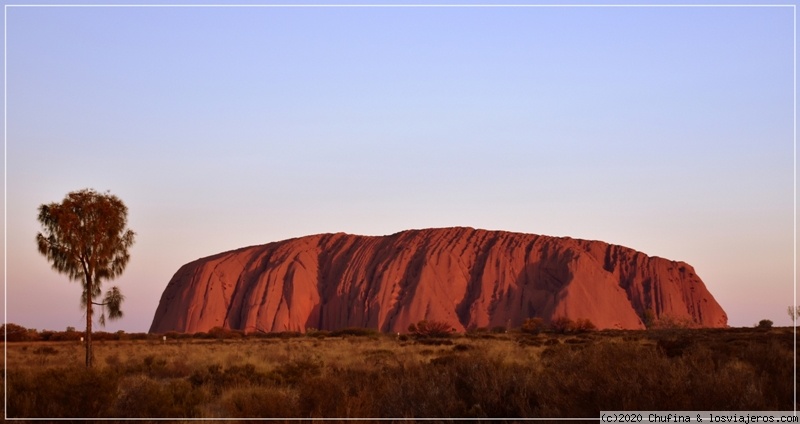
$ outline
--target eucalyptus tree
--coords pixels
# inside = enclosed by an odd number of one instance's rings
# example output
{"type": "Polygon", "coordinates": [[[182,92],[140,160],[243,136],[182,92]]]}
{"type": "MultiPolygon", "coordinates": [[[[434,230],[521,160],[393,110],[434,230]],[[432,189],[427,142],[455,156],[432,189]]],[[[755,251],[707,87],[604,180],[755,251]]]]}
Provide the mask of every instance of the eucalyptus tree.
{"type": "Polygon", "coordinates": [[[43,230],[36,235],[38,251],[47,258],[54,270],[65,275],[71,280],[82,282],[81,307],[86,311],[86,366],[91,367],[93,362],[92,347],[92,327],[94,306],[101,306],[100,324],[104,326],[106,318],[114,320],[122,317],[121,303],[125,299],[118,287],[113,287],[105,293],[101,302],[97,301],[102,293],[102,283],[120,276],[130,259],[129,250],[134,243],[135,233],[127,228],[127,207],[118,197],[108,193],[99,193],[90,188],[68,193],[61,203],[43,204],[39,206],[38,220],[43,230]]]}

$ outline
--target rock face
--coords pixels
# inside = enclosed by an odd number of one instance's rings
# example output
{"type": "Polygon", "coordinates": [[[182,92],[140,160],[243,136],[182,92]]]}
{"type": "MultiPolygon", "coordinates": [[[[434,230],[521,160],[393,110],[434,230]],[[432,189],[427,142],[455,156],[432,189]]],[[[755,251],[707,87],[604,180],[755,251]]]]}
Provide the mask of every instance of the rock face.
{"type": "Polygon", "coordinates": [[[304,331],[309,328],[332,330],[347,327],[365,327],[394,332],[405,332],[409,325],[424,319],[449,322],[458,332],[478,327],[519,326],[527,318],[537,316],[548,321],[558,317],[587,318],[599,328],[641,329],[646,311],[650,310],[658,318],[668,317],[706,327],[726,327],[727,316],[689,264],[660,258],[604,242],[465,228],[446,228],[408,231],[381,237],[334,234],[315,235],[234,250],[197,260],[181,267],[166,286],[149,332],[203,332],[215,327],[257,331],[304,331]]]}

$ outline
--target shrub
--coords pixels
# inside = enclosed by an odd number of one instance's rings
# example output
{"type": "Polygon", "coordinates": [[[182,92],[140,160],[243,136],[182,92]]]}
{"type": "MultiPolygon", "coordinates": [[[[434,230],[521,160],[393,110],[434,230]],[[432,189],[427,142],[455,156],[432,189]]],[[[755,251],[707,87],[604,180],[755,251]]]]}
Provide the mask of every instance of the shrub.
{"type": "Polygon", "coordinates": [[[681,337],[673,337],[669,338],[665,338],[657,340],[657,345],[666,356],[670,358],[682,356],[687,349],[693,346],[696,343],[693,339],[681,337]]]}
{"type": "Polygon", "coordinates": [[[161,336],[157,335],[158,334],[140,333],[129,333],[126,335],[126,339],[131,340],[153,340],[160,339],[161,336]]]}
{"type": "Polygon", "coordinates": [[[214,327],[208,331],[209,338],[215,338],[219,340],[226,339],[239,339],[243,337],[244,333],[240,330],[236,330],[227,328],[219,327],[214,327]]]}
{"type": "Polygon", "coordinates": [[[509,361],[497,353],[510,352],[509,337],[486,334],[499,341],[421,338],[418,345],[354,337],[344,342],[337,340],[295,339],[245,343],[104,343],[96,356],[103,365],[88,371],[79,364],[77,343],[9,344],[8,387],[8,416],[14,418],[35,417],[155,417],[174,418],[265,417],[326,418],[345,417],[446,417],[469,418],[546,416],[553,417],[594,417],[603,407],[619,410],[683,410],[741,408],[745,410],[791,410],[794,385],[791,379],[794,355],[791,329],[760,330],[752,328],[618,332],[601,331],[594,334],[521,336],[519,344],[535,343],[538,348],[524,350],[525,358],[509,361]],[[71,368],[60,364],[76,362],[71,368]]]}
{"type": "Polygon", "coordinates": [[[39,338],[38,334],[35,329],[30,330],[22,326],[11,323],[0,325],[0,332],[6,332],[7,341],[12,342],[25,341],[36,340],[39,338]]]}
{"type": "Polygon", "coordinates": [[[574,331],[579,332],[586,332],[593,331],[597,329],[595,325],[588,319],[578,319],[575,323],[574,327],[574,331]]]}
{"type": "Polygon", "coordinates": [[[761,319],[757,325],[757,328],[764,329],[768,329],[772,328],[773,324],[772,320],[766,319],[761,319]]]}
{"type": "Polygon", "coordinates": [[[269,376],[273,380],[280,384],[294,384],[306,378],[310,377],[319,376],[322,372],[323,362],[318,358],[310,356],[305,356],[281,365],[276,368],[269,376]]]}
{"type": "Polygon", "coordinates": [[[330,332],[325,330],[319,330],[315,328],[311,327],[310,327],[306,329],[305,335],[306,337],[322,339],[330,335],[330,332]]]}
{"type": "Polygon", "coordinates": [[[58,354],[58,350],[50,346],[42,346],[44,347],[37,348],[33,350],[33,353],[39,355],[54,355],[58,354]]]}
{"type": "Polygon", "coordinates": [[[251,333],[251,337],[254,337],[262,339],[291,339],[296,338],[303,337],[303,333],[296,331],[282,331],[280,332],[265,332],[251,333]]]}
{"type": "Polygon", "coordinates": [[[658,329],[684,329],[695,328],[698,326],[691,319],[685,318],[677,318],[669,316],[663,316],[656,320],[652,327],[658,329]]]}
{"type": "Polygon", "coordinates": [[[236,386],[251,384],[262,384],[267,381],[268,376],[256,370],[254,364],[249,364],[231,366],[224,370],[221,365],[217,364],[210,365],[204,370],[197,370],[190,375],[188,380],[193,387],[207,386],[214,394],[220,394],[225,387],[236,386]]]}
{"type": "Polygon", "coordinates": [[[88,369],[79,367],[69,368],[49,368],[39,372],[22,373],[13,369],[8,370],[8,395],[7,417],[12,418],[39,417],[88,418],[109,416],[108,409],[113,402],[116,395],[118,378],[116,373],[107,369],[88,369]]]}
{"type": "Polygon", "coordinates": [[[119,392],[115,404],[115,416],[139,418],[167,417],[182,418],[192,418],[199,416],[199,406],[204,399],[200,391],[193,390],[190,384],[184,380],[173,380],[166,382],[160,382],[143,375],[135,375],[122,380],[119,385],[119,392]]]}
{"type": "Polygon", "coordinates": [[[417,340],[417,343],[421,345],[437,346],[444,345],[453,345],[452,340],[440,338],[431,337],[431,338],[422,337],[417,340]]]}
{"type": "Polygon", "coordinates": [[[370,336],[374,337],[379,334],[376,330],[368,328],[350,327],[336,330],[330,333],[330,336],[334,337],[351,336],[370,336]]]}
{"type": "Polygon", "coordinates": [[[422,338],[441,338],[448,337],[456,330],[446,322],[438,321],[432,321],[422,320],[416,324],[412,324],[409,326],[409,330],[415,337],[422,338]]]}
{"type": "Polygon", "coordinates": [[[94,342],[95,341],[105,341],[118,340],[117,334],[116,333],[112,333],[101,331],[97,331],[99,332],[93,332],[92,337],[94,342]]]}
{"type": "Polygon", "coordinates": [[[331,334],[329,331],[323,330],[318,330],[310,334],[307,333],[305,336],[319,339],[323,339],[327,337],[331,334]]]}
{"type": "Polygon", "coordinates": [[[221,405],[225,412],[223,416],[242,418],[285,418],[296,417],[298,408],[298,397],[292,389],[269,386],[259,386],[257,387],[234,387],[224,393],[221,400],[221,405]]]}
{"type": "Polygon", "coordinates": [[[524,321],[521,327],[521,331],[530,334],[537,334],[544,330],[546,327],[545,323],[543,319],[538,317],[532,317],[534,318],[529,318],[524,321]]]}
{"type": "Polygon", "coordinates": [[[175,331],[171,331],[169,332],[164,333],[160,336],[165,337],[166,337],[167,340],[177,340],[177,339],[182,337],[184,333],[180,333],[175,331]]]}
{"type": "Polygon", "coordinates": [[[54,332],[49,336],[48,340],[53,341],[79,341],[83,337],[84,333],[73,331],[67,331],[65,332],[54,332]]]}
{"type": "Polygon", "coordinates": [[[575,322],[567,317],[560,317],[555,319],[551,322],[550,326],[552,330],[558,333],[569,333],[575,331],[575,322]]]}

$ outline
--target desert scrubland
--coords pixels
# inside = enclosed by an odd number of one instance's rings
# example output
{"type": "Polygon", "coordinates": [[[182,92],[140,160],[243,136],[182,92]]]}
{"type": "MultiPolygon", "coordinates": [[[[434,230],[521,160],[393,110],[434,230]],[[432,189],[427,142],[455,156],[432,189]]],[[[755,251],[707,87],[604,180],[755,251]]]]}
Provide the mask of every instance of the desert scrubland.
{"type": "Polygon", "coordinates": [[[669,329],[634,331],[609,330],[559,333],[488,330],[438,337],[382,334],[362,329],[245,335],[229,331],[192,335],[149,335],[142,340],[126,340],[124,333],[114,335],[121,340],[95,341],[95,367],[87,371],[83,362],[84,349],[79,341],[24,341],[7,343],[7,417],[165,417],[184,418],[295,417],[392,417],[396,418],[467,417],[597,417],[599,410],[793,410],[793,328],[733,329],[669,329]]]}

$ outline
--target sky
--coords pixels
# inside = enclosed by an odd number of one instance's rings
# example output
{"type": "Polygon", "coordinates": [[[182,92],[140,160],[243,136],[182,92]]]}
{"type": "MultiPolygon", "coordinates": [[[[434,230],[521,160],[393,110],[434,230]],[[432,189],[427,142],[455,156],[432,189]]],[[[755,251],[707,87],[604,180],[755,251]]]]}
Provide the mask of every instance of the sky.
{"type": "Polygon", "coordinates": [[[731,326],[751,326],[763,318],[790,326],[786,308],[794,303],[794,7],[5,7],[5,209],[5,297],[7,320],[33,329],[85,328],[78,284],[55,272],[35,247],[38,205],[62,200],[68,192],[88,187],[118,195],[129,208],[129,227],[137,233],[126,272],[103,287],[118,285],[126,295],[123,320],[107,323],[106,331],[147,331],[164,288],[182,264],[223,251],[317,233],[391,234],[405,229],[458,226],[600,240],[691,264],[728,315],[731,326]]]}

